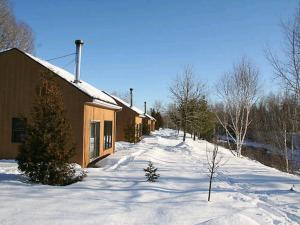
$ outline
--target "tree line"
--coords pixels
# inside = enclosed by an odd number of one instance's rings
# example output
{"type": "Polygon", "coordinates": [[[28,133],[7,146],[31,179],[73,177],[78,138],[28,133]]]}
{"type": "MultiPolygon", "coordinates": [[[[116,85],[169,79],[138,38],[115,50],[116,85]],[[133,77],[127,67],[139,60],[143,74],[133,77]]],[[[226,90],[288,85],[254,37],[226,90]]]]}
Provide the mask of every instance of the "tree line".
{"type": "Polygon", "coordinates": [[[299,132],[300,106],[299,102],[300,88],[300,12],[298,12],[291,22],[282,24],[285,46],[283,50],[284,57],[279,58],[270,48],[264,51],[267,60],[273,68],[274,72],[274,78],[281,82],[281,90],[274,94],[263,95],[261,85],[259,78],[261,74],[258,67],[252,60],[245,56],[241,57],[240,60],[233,64],[231,69],[223,74],[215,86],[216,94],[218,101],[213,102],[208,102],[208,96],[205,85],[201,81],[197,80],[193,67],[189,65],[184,68],[182,72],[175,79],[170,87],[170,93],[172,97],[172,103],[168,105],[164,117],[166,126],[183,131],[183,141],[185,141],[187,133],[191,134],[194,140],[197,138],[210,140],[215,135],[227,142],[227,145],[236,156],[241,156],[243,147],[246,140],[264,144],[268,146],[274,154],[279,154],[282,158],[283,170],[293,173],[298,163],[295,156],[297,150],[297,135],[299,132]]]}

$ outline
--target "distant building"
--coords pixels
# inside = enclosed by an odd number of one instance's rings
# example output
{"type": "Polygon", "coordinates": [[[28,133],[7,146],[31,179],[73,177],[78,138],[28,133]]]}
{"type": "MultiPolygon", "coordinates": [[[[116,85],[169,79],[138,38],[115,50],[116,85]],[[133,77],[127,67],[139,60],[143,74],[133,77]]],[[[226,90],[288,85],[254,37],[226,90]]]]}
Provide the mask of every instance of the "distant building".
{"type": "Polygon", "coordinates": [[[135,130],[135,139],[139,141],[140,139],[141,141],[142,133],[142,121],[145,116],[142,110],[138,109],[137,107],[133,106],[132,99],[132,90],[134,89],[130,89],[130,103],[128,103],[120,98],[112,95],[110,95],[117,103],[118,105],[122,107],[122,111],[118,112],[116,117],[117,125],[117,132],[116,137],[117,141],[127,141],[126,138],[126,130],[129,126],[133,125],[135,130]]]}
{"type": "Polygon", "coordinates": [[[145,118],[143,119],[143,123],[147,125],[150,132],[155,130],[155,127],[156,119],[148,114],[147,113],[147,104],[148,103],[144,102],[144,112],[145,118]]]}

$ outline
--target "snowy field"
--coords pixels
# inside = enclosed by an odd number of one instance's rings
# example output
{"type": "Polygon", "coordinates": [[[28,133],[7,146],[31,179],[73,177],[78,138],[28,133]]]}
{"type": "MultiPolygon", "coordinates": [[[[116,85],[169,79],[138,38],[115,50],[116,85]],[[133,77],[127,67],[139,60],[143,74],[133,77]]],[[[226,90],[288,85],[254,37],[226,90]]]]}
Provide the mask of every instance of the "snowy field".
{"type": "Polygon", "coordinates": [[[175,132],[171,130],[163,130],[152,133],[154,135],[144,138],[139,144],[118,143],[116,153],[98,163],[99,168],[89,168],[87,178],[82,182],[63,187],[56,187],[27,184],[18,172],[16,162],[0,160],[0,224],[23,225],[63,224],[70,225],[98,224],[113,225],[134,224],[139,225],[143,224],[152,225],[156,224],[185,225],[258,225],[300,224],[300,177],[293,176],[244,158],[236,158],[227,150],[221,148],[226,164],[218,171],[218,177],[213,184],[212,201],[207,203],[208,178],[205,149],[213,146],[203,140],[194,142],[190,138],[183,144],[180,137],[176,137],[175,132]],[[158,183],[149,183],[145,181],[143,168],[147,167],[148,160],[151,160],[158,169],[161,176],[158,183]],[[289,190],[294,183],[295,191],[289,190]]]}

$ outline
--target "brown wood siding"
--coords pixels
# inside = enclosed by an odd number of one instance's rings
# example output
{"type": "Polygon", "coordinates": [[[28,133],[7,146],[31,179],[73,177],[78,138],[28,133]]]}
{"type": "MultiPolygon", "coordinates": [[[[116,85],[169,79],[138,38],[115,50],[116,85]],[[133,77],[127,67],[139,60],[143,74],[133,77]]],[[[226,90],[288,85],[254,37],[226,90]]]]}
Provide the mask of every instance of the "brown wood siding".
{"type": "Polygon", "coordinates": [[[137,137],[140,141],[142,138],[142,122],[143,118],[139,116],[135,116],[135,124],[138,125],[140,130],[136,131],[137,132],[139,133],[137,137]]]}
{"type": "Polygon", "coordinates": [[[156,121],[152,120],[151,121],[151,131],[155,131],[155,125],[156,121]]]}
{"type": "Polygon", "coordinates": [[[142,118],[137,113],[127,106],[123,104],[115,99],[118,105],[122,107],[122,111],[117,112],[116,116],[117,120],[116,127],[116,141],[126,141],[125,136],[125,130],[129,124],[133,121],[135,122],[135,125],[141,123],[142,123],[142,118]]]}
{"type": "Polygon", "coordinates": [[[116,124],[115,122],[116,112],[112,110],[100,108],[88,103],[84,105],[84,148],[83,152],[84,156],[83,155],[84,161],[84,166],[87,166],[90,162],[89,154],[90,150],[89,148],[90,146],[90,125],[92,121],[96,121],[100,122],[100,145],[99,157],[101,157],[113,153],[115,148],[115,142],[116,124]],[[112,142],[112,147],[108,149],[104,149],[104,121],[112,121],[112,135],[113,133],[112,142]]]}
{"type": "MultiPolygon", "coordinates": [[[[0,158],[9,159],[13,159],[17,154],[19,144],[13,143],[11,141],[11,125],[13,117],[19,117],[22,115],[30,120],[30,113],[33,103],[35,94],[35,90],[40,81],[40,76],[42,72],[49,72],[49,70],[17,50],[14,49],[0,54],[0,137],[0,158]]],[[[83,166],[83,117],[84,103],[91,100],[91,98],[55,74],[55,78],[61,89],[66,110],[66,117],[70,120],[76,147],[76,153],[73,160],[83,166]]]]}

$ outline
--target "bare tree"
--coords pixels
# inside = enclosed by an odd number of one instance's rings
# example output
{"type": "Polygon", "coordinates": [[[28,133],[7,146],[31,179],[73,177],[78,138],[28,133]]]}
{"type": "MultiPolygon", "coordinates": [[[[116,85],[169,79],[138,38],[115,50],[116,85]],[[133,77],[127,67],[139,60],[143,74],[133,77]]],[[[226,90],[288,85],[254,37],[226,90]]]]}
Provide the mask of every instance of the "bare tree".
{"type": "Polygon", "coordinates": [[[197,81],[194,76],[194,72],[192,67],[188,65],[184,69],[182,74],[178,76],[176,80],[174,81],[172,86],[170,87],[170,91],[177,107],[180,113],[180,117],[181,127],[184,133],[183,137],[183,141],[185,141],[186,137],[186,133],[188,128],[188,126],[191,121],[191,117],[192,115],[190,109],[192,100],[198,99],[202,96],[202,92],[204,87],[204,85],[197,81]]]}
{"type": "MultiPolygon", "coordinates": [[[[300,4],[295,15],[291,20],[287,22],[283,22],[281,26],[284,36],[284,41],[283,58],[278,57],[276,54],[269,49],[266,52],[266,56],[268,60],[274,69],[276,78],[279,78],[283,83],[285,88],[290,94],[294,96],[295,101],[297,105],[299,105],[300,89],[300,4]]],[[[289,114],[289,119],[293,120],[292,125],[292,132],[298,132],[298,107],[294,107],[293,112],[289,114]]],[[[279,132],[284,135],[284,143],[288,142],[287,141],[287,131],[286,125],[282,124],[283,121],[279,121],[281,122],[281,130],[286,132],[279,132]]],[[[284,147],[286,162],[286,172],[289,168],[288,161],[287,146],[285,143],[284,147]]],[[[291,136],[291,144],[292,155],[293,157],[294,145],[293,134],[291,136]]],[[[287,120],[284,121],[287,122],[287,120]]]]}
{"type": "Polygon", "coordinates": [[[300,92],[300,8],[299,8],[293,20],[289,22],[282,23],[282,27],[283,33],[285,37],[284,44],[285,44],[283,52],[285,57],[281,59],[274,53],[269,49],[266,52],[266,57],[273,67],[276,75],[279,78],[283,81],[287,88],[298,96],[299,96],[300,92]]]}
{"type": "Polygon", "coordinates": [[[176,129],[178,132],[179,133],[181,121],[180,120],[180,116],[178,111],[178,107],[173,103],[172,103],[167,106],[167,108],[166,113],[164,119],[165,122],[166,120],[166,127],[174,129],[176,129]]]}
{"type": "Polygon", "coordinates": [[[225,74],[219,82],[217,86],[217,92],[222,102],[223,110],[223,115],[215,113],[218,121],[222,125],[226,132],[227,136],[231,138],[234,142],[236,146],[237,156],[241,156],[241,151],[247,131],[251,121],[249,117],[252,106],[257,100],[258,90],[258,70],[248,59],[244,58],[237,64],[233,66],[233,70],[230,72],[225,74]]]}
{"type": "Polygon", "coordinates": [[[123,92],[113,91],[111,94],[123,100],[124,100],[124,101],[129,103],[130,101],[130,93],[129,91],[125,92],[123,92]]]}
{"type": "Polygon", "coordinates": [[[215,174],[221,165],[223,157],[219,154],[219,150],[218,146],[215,142],[212,150],[206,147],[206,154],[208,166],[209,174],[209,184],[208,197],[208,201],[210,201],[211,195],[212,184],[215,174]]]}
{"type": "Polygon", "coordinates": [[[256,138],[259,142],[267,144],[272,147],[273,153],[282,155],[283,160],[282,165],[279,167],[288,172],[293,172],[293,169],[296,163],[294,159],[294,136],[296,132],[295,128],[296,126],[295,121],[297,120],[295,112],[299,107],[294,97],[286,93],[282,93],[284,94],[271,95],[266,98],[261,100],[259,104],[259,109],[255,109],[253,115],[255,119],[254,129],[257,131],[256,138]]]}
{"type": "Polygon", "coordinates": [[[31,53],[34,49],[34,42],[33,33],[31,29],[26,23],[17,21],[12,11],[10,6],[7,1],[8,0],[0,0],[0,50],[3,50],[15,47],[27,52],[31,53]]]}
{"type": "Polygon", "coordinates": [[[163,103],[161,103],[163,102],[159,100],[155,100],[155,101],[152,108],[157,112],[165,113],[163,112],[165,112],[165,108],[163,103]]]}

